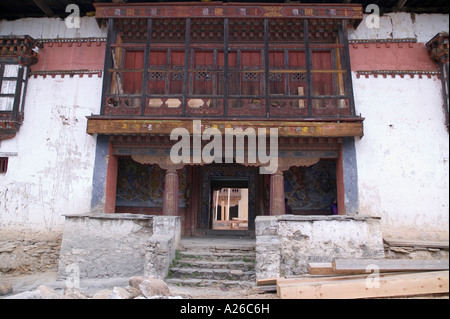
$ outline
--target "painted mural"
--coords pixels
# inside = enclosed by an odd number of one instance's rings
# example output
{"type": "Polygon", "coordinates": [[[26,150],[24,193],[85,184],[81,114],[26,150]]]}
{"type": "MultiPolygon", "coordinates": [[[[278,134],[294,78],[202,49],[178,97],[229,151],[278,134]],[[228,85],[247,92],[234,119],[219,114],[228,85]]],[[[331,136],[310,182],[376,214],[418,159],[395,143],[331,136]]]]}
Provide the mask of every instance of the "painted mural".
{"type": "Polygon", "coordinates": [[[297,211],[330,211],[330,204],[335,200],[337,195],[336,188],[336,166],[334,160],[322,160],[317,163],[309,167],[292,167],[284,173],[284,178],[285,196],[288,200],[290,206],[297,211]]]}
{"type": "MultiPolygon", "coordinates": [[[[157,208],[163,208],[164,183],[165,177],[165,170],[161,169],[158,165],[145,165],[134,161],[129,157],[120,157],[118,167],[117,187],[116,200],[116,206],[140,207],[157,208]]],[[[186,168],[179,171],[179,207],[186,207],[186,201],[184,191],[186,188],[186,168]]]]}

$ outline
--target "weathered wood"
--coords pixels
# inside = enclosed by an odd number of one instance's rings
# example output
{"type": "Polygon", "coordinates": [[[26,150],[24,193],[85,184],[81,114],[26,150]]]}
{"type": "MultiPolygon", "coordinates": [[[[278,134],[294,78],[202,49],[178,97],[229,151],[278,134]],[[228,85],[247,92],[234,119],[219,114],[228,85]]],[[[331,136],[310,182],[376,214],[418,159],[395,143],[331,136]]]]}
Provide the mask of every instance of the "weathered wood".
{"type": "MultiPolygon", "coordinates": [[[[281,277],[277,278],[276,283],[282,285],[297,285],[301,284],[319,282],[323,282],[343,280],[367,279],[370,273],[365,274],[347,275],[335,275],[337,274],[329,275],[304,275],[292,277],[281,277]]],[[[378,278],[382,278],[397,273],[380,273],[378,278]]]]}
{"type": "Polygon", "coordinates": [[[306,82],[307,84],[306,89],[307,105],[308,115],[312,117],[312,92],[311,87],[312,89],[312,79],[311,68],[312,70],[311,63],[311,54],[309,40],[309,20],[305,18],[304,23],[304,30],[303,30],[305,46],[306,76],[306,82]]]}
{"type": "Polygon", "coordinates": [[[428,294],[445,293],[449,292],[449,271],[434,272],[416,273],[387,275],[379,278],[364,278],[337,280],[323,280],[301,283],[277,284],[277,294],[282,299],[346,299],[369,298],[411,296],[428,294]]]}
{"type": "Polygon", "coordinates": [[[145,49],[144,54],[144,70],[147,70],[144,74],[142,82],[142,86],[141,90],[142,94],[141,101],[141,115],[145,115],[146,101],[146,97],[148,88],[149,76],[149,72],[148,72],[150,60],[150,52],[151,36],[150,36],[152,32],[152,19],[147,19],[147,36],[145,49]]]}
{"type": "Polygon", "coordinates": [[[430,248],[445,249],[449,249],[449,242],[447,241],[426,241],[406,240],[384,239],[384,240],[389,246],[394,247],[413,247],[430,248]]]}
{"type": "Polygon", "coordinates": [[[276,285],[277,281],[277,278],[266,278],[268,279],[263,279],[257,280],[257,286],[274,285],[276,285]]]}
{"type": "Polygon", "coordinates": [[[334,274],[333,270],[333,266],[332,263],[308,263],[307,267],[308,269],[308,273],[311,275],[327,275],[334,274]]]}
{"type": "MultiPolygon", "coordinates": [[[[363,126],[362,122],[321,122],[323,121],[314,122],[277,120],[264,121],[266,120],[243,120],[239,121],[202,119],[202,124],[218,128],[224,134],[226,128],[232,128],[239,126],[244,130],[248,128],[253,128],[256,130],[259,128],[279,128],[278,137],[286,136],[307,137],[330,137],[359,136],[363,136],[363,126]]],[[[187,118],[181,119],[162,119],[158,120],[152,119],[118,119],[106,116],[104,117],[88,117],[87,132],[89,134],[170,134],[174,128],[183,127],[191,131],[192,129],[192,119],[187,118]]]]}
{"type": "Polygon", "coordinates": [[[332,269],[334,274],[351,274],[368,273],[372,270],[383,272],[421,271],[426,271],[449,270],[449,260],[420,260],[398,259],[335,259],[332,263],[332,269]]]}
{"type": "Polygon", "coordinates": [[[266,285],[264,286],[260,286],[252,287],[252,290],[256,292],[262,293],[271,292],[276,292],[277,290],[277,289],[276,285],[266,285]]]}
{"type": "Polygon", "coordinates": [[[187,18],[186,21],[185,39],[184,58],[183,88],[182,109],[182,115],[186,115],[187,104],[188,84],[188,78],[189,60],[190,38],[191,19],[187,18]]]}

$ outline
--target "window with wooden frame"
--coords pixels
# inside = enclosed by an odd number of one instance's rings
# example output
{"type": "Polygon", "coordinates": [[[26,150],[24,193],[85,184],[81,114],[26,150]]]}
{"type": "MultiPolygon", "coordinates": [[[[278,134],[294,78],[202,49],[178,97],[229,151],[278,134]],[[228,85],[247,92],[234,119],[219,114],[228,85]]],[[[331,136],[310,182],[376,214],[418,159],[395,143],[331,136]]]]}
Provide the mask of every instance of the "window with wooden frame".
{"type": "Polygon", "coordinates": [[[257,19],[227,18],[147,19],[137,18],[133,19],[111,19],[108,33],[109,43],[110,68],[105,80],[109,89],[104,93],[105,97],[102,113],[108,115],[201,116],[229,116],[270,118],[289,117],[307,118],[330,117],[355,117],[347,36],[348,21],[337,19],[293,19],[263,18],[257,19]]]}
{"type": "Polygon", "coordinates": [[[21,122],[23,118],[25,86],[27,81],[28,68],[13,62],[0,59],[0,118],[6,120],[21,122]]]}
{"type": "Polygon", "coordinates": [[[0,36],[0,131],[0,141],[6,139],[14,137],[23,122],[24,114],[24,105],[27,83],[30,70],[29,67],[38,62],[38,49],[43,48],[43,44],[36,41],[29,36],[0,36]]]}
{"type": "Polygon", "coordinates": [[[0,173],[5,173],[7,172],[8,164],[8,157],[0,157],[0,173]]]}

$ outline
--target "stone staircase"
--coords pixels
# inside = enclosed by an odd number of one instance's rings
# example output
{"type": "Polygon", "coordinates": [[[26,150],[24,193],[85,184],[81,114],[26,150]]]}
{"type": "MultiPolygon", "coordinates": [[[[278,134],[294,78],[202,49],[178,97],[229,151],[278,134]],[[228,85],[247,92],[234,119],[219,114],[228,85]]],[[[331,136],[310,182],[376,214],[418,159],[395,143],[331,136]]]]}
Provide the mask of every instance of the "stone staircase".
{"type": "Polygon", "coordinates": [[[210,286],[233,287],[251,287],[255,285],[255,240],[227,238],[205,238],[193,239],[189,238],[181,241],[182,248],[178,250],[175,258],[169,270],[169,274],[165,280],[168,284],[183,286],[189,286],[206,287],[210,286]]]}

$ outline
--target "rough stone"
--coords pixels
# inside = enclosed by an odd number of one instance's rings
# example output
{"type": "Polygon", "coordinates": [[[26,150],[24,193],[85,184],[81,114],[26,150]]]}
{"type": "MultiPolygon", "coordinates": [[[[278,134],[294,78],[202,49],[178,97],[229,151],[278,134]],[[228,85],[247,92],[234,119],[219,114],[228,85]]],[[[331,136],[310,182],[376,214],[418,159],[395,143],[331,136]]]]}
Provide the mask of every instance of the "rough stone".
{"type": "Polygon", "coordinates": [[[64,298],[67,299],[86,299],[91,298],[90,296],[82,292],[78,289],[74,288],[69,288],[71,289],[65,289],[64,292],[64,298]]]}
{"type": "Polygon", "coordinates": [[[0,284],[0,296],[6,295],[9,294],[13,292],[13,289],[11,285],[7,284],[0,284]]]}
{"type": "Polygon", "coordinates": [[[135,298],[141,294],[140,290],[135,288],[131,286],[127,286],[126,288],[125,286],[125,290],[129,292],[131,294],[131,298],[135,298]]]}
{"type": "Polygon", "coordinates": [[[379,218],[348,216],[305,216],[281,215],[279,216],[258,216],[255,221],[256,231],[256,275],[257,279],[271,278],[281,276],[301,275],[307,273],[307,263],[312,262],[330,262],[335,258],[384,258],[384,249],[379,218]]]}
{"type": "Polygon", "coordinates": [[[149,278],[150,277],[140,276],[134,276],[129,279],[129,283],[130,287],[137,289],[139,292],[140,293],[139,285],[145,280],[149,278]]]}
{"type": "Polygon", "coordinates": [[[148,278],[143,281],[139,284],[139,288],[143,295],[147,298],[149,298],[157,296],[173,296],[173,295],[166,283],[162,280],[155,278],[148,278]]]}
{"type": "Polygon", "coordinates": [[[42,299],[61,299],[63,298],[61,294],[60,294],[55,290],[49,287],[44,285],[40,285],[37,289],[40,293],[42,297],[42,299]]]}
{"type": "Polygon", "coordinates": [[[120,287],[114,287],[111,295],[110,296],[111,299],[132,299],[133,297],[131,293],[125,289],[120,287]]]}
{"type": "Polygon", "coordinates": [[[113,291],[108,289],[104,289],[99,291],[98,291],[93,295],[92,299],[111,299],[111,295],[113,294],[113,291]]]}

